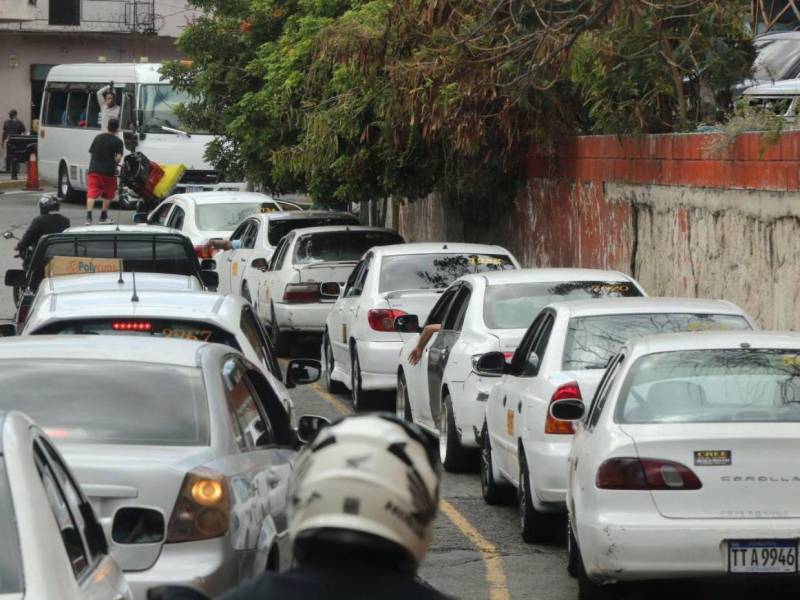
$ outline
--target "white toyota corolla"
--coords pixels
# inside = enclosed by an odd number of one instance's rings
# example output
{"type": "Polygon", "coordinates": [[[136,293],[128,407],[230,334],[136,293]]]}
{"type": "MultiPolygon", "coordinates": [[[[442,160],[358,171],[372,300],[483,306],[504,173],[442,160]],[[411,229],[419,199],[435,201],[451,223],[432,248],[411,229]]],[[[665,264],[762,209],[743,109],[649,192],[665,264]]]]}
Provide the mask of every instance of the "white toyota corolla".
{"type": "Polygon", "coordinates": [[[576,433],[569,457],[568,494],[570,533],[570,571],[579,577],[579,598],[617,598],[616,582],[676,578],[797,575],[800,532],[800,504],[797,500],[800,472],[800,334],[727,332],[654,336],[628,342],[613,359],[584,417],[584,403],[570,398],[551,405],[551,417],[576,422],[576,433]]]}
{"type": "MultiPolygon", "coordinates": [[[[441,330],[433,335],[420,354],[419,362],[413,365],[407,359],[420,342],[420,334],[413,335],[403,346],[397,376],[397,412],[400,417],[413,421],[439,437],[441,460],[446,470],[460,470],[477,463],[477,455],[486,399],[497,378],[481,378],[474,372],[472,357],[491,351],[501,351],[510,359],[525,331],[542,308],[554,301],[572,299],[644,296],[641,287],[631,278],[620,272],[589,269],[561,269],[545,268],[491,272],[464,276],[452,284],[441,296],[428,317],[425,326],[440,326],[441,330]]],[[[420,329],[417,322],[411,322],[412,328],[420,329]]]]}

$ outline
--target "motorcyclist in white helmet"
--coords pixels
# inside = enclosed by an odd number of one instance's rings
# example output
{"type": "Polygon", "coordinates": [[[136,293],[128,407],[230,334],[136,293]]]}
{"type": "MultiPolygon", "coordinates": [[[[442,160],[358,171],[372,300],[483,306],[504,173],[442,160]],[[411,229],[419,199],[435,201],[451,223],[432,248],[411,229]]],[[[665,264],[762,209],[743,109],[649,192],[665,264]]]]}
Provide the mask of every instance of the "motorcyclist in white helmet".
{"type": "Polygon", "coordinates": [[[442,600],[447,597],[416,579],[416,572],[429,547],[439,500],[439,460],[435,447],[421,430],[389,414],[374,413],[347,417],[322,430],[300,455],[293,477],[289,521],[296,567],[286,573],[267,573],[222,596],[221,600],[251,600],[271,598],[290,598],[294,600],[351,600],[373,598],[384,600],[442,600]]]}

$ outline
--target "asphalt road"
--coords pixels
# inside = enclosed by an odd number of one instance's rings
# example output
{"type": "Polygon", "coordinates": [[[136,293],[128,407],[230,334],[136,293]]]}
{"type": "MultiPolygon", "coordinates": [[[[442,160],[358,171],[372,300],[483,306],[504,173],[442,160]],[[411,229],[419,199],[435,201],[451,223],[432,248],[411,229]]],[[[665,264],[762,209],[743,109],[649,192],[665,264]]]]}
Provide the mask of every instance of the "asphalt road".
{"type": "MultiPolygon", "coordinates": [[[[490,507],[482,501],[477,474],[452,475],[444,474],[441,511],[436,523],[433,544],[419,574],[430,585],[455,598],[467,600],[566,600],[577,598],[577,585],[566,573],[566,555],[563,543],[548,545],[527,545],[519,535],[516,506],[490,507]]],[[[723,585],[717,582],[691,583],[654,583],[619,597],[626,599],[673,599],[677,597],[727,600],[760,598],[787,599],[800,597],[800,588],[783,583],[749,582],[738,580],[723,585]]],[[[319,414],[333,419],[352,411],[348,396],[327,394],[318,383],[293,390],[296,414],[319,414]]],[[[20,237],[30,220],[39,213],[35,203],[42,193],[7,192],[0,195],[0,231],[11,229],[20,237]]],[[[13,257],[14,240],[0,240],[0,271],[20,265],[13,257]]],[[[0,319],[13,319],[14,309],[10,289],[0,290],[0,319]]],[[[295,356],[318,356],[318,341],[309,339],[295,345],[295,356]]],[[[64,205],[61,211],[76,224],[83,224],[85,208],[78,205],[64,205]]],[[[132,212],[119,213],[120,223],[132,223],[132,212]]]]}

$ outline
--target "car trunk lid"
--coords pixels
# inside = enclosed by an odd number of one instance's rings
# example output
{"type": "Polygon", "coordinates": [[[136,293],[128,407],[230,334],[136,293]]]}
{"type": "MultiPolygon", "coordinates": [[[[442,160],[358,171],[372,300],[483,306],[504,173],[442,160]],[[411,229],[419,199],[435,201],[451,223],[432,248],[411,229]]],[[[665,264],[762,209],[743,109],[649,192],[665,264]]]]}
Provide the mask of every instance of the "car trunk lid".
{"type": "MultiPolygon", "coordinates": [[[[294,269],[296,274],[293,278],[293,282],[302,283],[317,283],[321,284],[331,282],[338,283],[340,287],[344,287],[346,281],[358,261],[332,261],[330,262],[321,262],[305,265],[294,265],[294,269]]],[[[322,301],[335,302],[337,297],[328,297],[322,296],[322,301]]]]}

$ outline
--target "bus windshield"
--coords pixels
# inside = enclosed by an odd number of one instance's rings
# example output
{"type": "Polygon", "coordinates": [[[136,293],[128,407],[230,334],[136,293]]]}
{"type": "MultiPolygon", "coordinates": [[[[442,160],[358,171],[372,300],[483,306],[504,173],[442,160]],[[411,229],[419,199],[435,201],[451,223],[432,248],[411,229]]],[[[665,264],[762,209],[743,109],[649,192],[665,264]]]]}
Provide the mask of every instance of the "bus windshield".
{"type": "Polygon", "coordinates": [[[182,132],[200,134],[208,132],[201,130],[189,130],[186,124],[176,115],[176,106],[189,101],[190,97],[187,93],[175,90],[170,84],[148,84],[141,86],[141,99],[140,106],[143,131],[153,133],[174,133],[182,132]]]}

